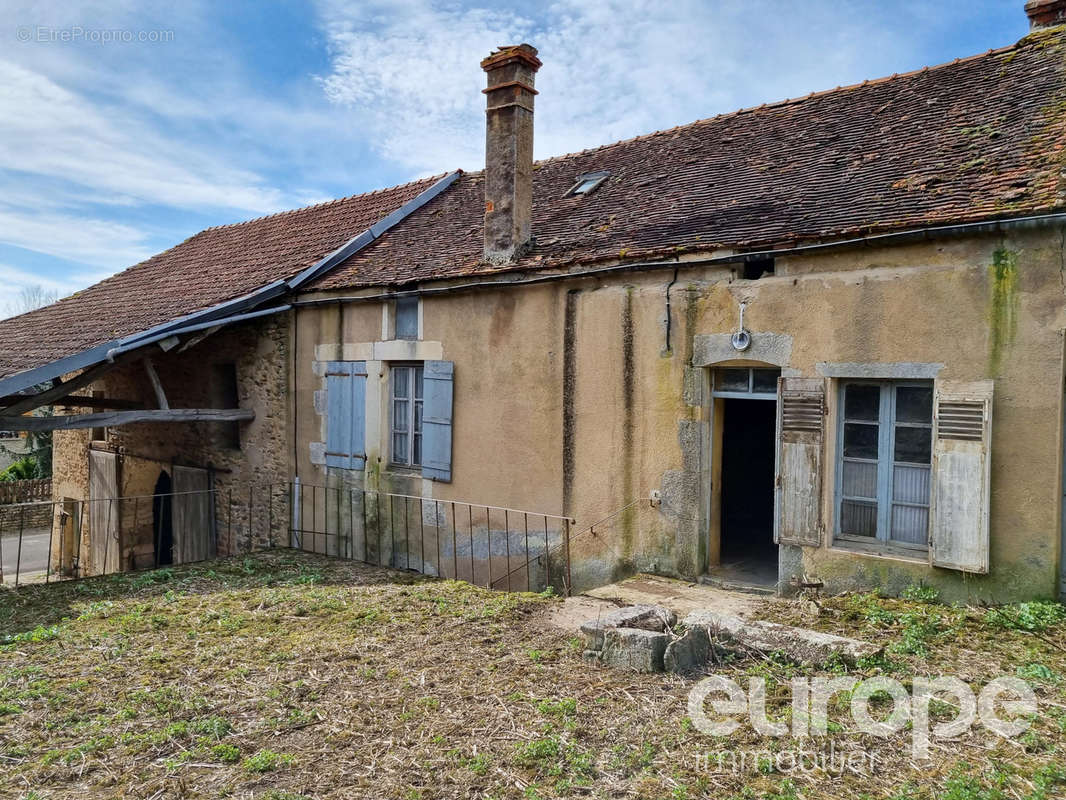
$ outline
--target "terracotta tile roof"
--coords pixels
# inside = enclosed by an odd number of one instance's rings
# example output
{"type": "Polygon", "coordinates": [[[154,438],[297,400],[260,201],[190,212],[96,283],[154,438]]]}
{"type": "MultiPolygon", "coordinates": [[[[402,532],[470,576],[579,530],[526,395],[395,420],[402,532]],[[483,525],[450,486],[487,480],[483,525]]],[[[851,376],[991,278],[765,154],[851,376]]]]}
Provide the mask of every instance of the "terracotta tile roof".
{"type": "MultiPolygon", "coordinates": [[[[722,248],[755,249],[939,224],[958,223],[1038,213],[1063,207],[1066,147],[1066,27],[1032,34],[1013,46],[936,67],[729,114],[539,163],[534,177],[534,249],[510,270],[552,267],[611,258],[659,258],[686,249],[722,248]],[[611,175],[594,193],[583,197],[563,197],[579,174],[609,169],[611,175]]],[[[435,179],[426,180],[202,232],[175,247],[52,306],[0,322],[0,377],[38,366],[247,293],[272,281],[291,277],[430,186],[435,179]]],[[[481,264],[483,195],[481,173],[469,173],[372,244],[314,283],[314,289],[394,284],[498,271],[481,264]]]]}
{"type": "Polygon", "coordinates": [[[172,248],[50,306],[20,316],[0,321],[0,378],[44,364],[243,295],[271,282],[292,277],[434,184],[434,177],[416,182],[239,223],[206,229],[172,248]]]}
{"type": "MultiPolygon", "coordinates": [[[[1058,28],[1028,36],[1016,45],[936,67],[738,112],[539,163],[534,176],[534,249],[516,268],[551,267],[620,256],[630,259],[668,256],[677,249],[724,248],[753,249],[917,227],[1025,215],[1063,207],[1066,150],[1066,29],[1058,28]],[[563,197],[579,174],[608,169],[612,176],[590,196],[563,197]]],[[[469,173],[415,215],[317,282],[316,289],[424,280],[436,277],[500,271],[481,265],[482,176],[469,173]]]]}

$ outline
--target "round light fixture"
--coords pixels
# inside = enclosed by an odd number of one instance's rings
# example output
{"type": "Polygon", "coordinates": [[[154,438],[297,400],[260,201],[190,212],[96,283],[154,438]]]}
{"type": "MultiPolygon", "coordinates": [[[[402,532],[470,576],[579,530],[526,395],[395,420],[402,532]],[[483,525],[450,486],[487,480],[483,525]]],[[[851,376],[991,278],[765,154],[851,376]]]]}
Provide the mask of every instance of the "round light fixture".
{"type": "Polygon", "coordinates": [[[732,334],[731,341],[732,347],[737,351],[745,351],[751,346],[751,335],[746,329],[741,329],[732,334]]]}

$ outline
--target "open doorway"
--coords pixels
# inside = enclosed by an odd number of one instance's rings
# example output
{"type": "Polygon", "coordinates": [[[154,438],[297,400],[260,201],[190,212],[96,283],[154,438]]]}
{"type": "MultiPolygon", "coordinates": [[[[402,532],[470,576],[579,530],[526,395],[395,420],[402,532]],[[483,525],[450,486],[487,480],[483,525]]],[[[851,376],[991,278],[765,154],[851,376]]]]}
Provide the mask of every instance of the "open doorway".
{"type": "Polygon", "coordinates": [[[153,527],[155,547],[155,557],[157,566],[173,564],[173,533],[172,480],[167,470],[162,470],[155,486],[153,501],[153,527]]]}
{"type": "Polygon", "coordinates": [[[750,574],[756,582],[777,582],[777,548],[773,540],[775,439],[776,403],[758,400],[724,399],[723,462],[721,491],[722,513],[721,565],[750,574]]]}
{"type": "Polygon", "coordinates": [[[717,490],[712,501],[716,506],[714,538],[710,574],[716,581],[772,588],[778,583],[778,549],[774,541],[777,380],[780,370],[760,367],[717,368],[713,375],[714,418],[717,429],[715,463],[717,490]]]}

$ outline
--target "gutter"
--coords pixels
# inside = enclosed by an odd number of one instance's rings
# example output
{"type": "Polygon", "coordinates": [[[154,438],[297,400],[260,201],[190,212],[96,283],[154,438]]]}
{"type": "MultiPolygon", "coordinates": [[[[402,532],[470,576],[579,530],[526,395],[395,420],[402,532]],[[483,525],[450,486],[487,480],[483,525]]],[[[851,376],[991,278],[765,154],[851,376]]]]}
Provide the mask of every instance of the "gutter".
{"type": "Polygon", "coordinates": [[[258,318],[290,310],[292,305],[283,305],[251,312],[189,325],[177,328],[169,328],[162,332],[146,338],[142,338],[132,343],[113,347],[106,352],[106,360],[113,363],[119,355],[144,347],[171,337],[193,332],[258,318]]]}
{"type": "Polygon", "coordinates": [[[1028,229],[1066,223],[1066,212],[992,221],[922,228],[788,248],[757,251],[681,261],[677,260],[637,262],[509,280],[479,280],[450,286],[383,292],[371,295],[345,296],[308,300],[298,300],[291,302],[293,307],[308,307],[346,303],[381,301],[414,296],[431,296],[487,288],[503,288],[511,286],[522,286],[620,273],[740,263],[792,255],[802,255],[861,247],[871,248],[987,233],[1001,233],[1015,228],[1028,229]]]}

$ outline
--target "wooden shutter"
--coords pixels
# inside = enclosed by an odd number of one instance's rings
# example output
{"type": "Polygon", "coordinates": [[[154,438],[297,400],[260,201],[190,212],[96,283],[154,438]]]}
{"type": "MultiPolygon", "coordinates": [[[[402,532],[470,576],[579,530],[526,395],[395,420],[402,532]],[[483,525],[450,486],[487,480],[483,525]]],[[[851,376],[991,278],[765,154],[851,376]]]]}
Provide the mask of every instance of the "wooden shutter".
{"type": "Polygon", "coordinates": [[[821,497],[825,401],[824,380],[819,378],[783,378],[779,379],[779,395],[777,413],[777,453],[775,541],[781,544],[809,546],[821,546],[822,540],[821,497]]]}
{"type": "Polygon", "coordinates": [[[423,375],[423,462],[422,473],[424,477],[447,482],[451,481],[453,387],[454,364],[447,361],[425,361],[423,375]]]}
{"type": "Polygon", "coordinates": [[[328,362],[326,378],[327,404],[327,425],[326,462],[327,466],[349,469],[363,469],[365,462],[365,413],[366,369],[365,362],[340,362],[328,362]]]}
{"type": "Polygon", "coordinates": [[[992,412],[993,384],[991,380],[972,382],[941,381],[937,383],[934,401],[934,427],[930,537],[930,560],[933,565],[967,572],[988,573],[989,565],[990,439],[992,412]]]}

